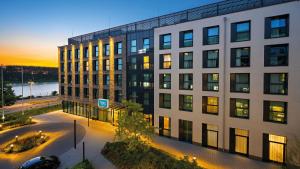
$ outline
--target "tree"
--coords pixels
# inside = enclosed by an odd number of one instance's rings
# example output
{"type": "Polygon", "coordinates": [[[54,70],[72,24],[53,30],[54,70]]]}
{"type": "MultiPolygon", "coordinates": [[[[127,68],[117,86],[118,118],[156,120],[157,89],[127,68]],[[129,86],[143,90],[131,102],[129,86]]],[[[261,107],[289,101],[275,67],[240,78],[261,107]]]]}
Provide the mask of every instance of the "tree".
{"type": "Polygon", "coordinates": [[[140,104],[129,101],[123,100],[122,103],[125,107],[123,111],[119,114],[118,122],[117,123],[118,125],[116,129],[116,133],[115,135],[117,140],[123,141],[128,144],[128,149],[131,150],[136,150],[140,148],[138,147],[144,147],[148,144],[152,137],[154,132],[154,129],[149,122],[145,119],[142,106],[140,104]]]}
{"type": "Polygon", "coordinates": [[[57,91],[52,91],[51,95],[54,96],[56,96],[58,94],[57,91]]]}
{"type": "MultiPolygon", "coordinates": [[[[17,100],[20,97],[17,97],[12,89],[12,86],[8,84],[4,81],[3,87],[4,89],[3,94],[4,92],[4,100],[5,106],[13,105],[17,100]]],[[[2,90],[1,79],[0,82],[0,107],[2,107],[2,90]]]]}

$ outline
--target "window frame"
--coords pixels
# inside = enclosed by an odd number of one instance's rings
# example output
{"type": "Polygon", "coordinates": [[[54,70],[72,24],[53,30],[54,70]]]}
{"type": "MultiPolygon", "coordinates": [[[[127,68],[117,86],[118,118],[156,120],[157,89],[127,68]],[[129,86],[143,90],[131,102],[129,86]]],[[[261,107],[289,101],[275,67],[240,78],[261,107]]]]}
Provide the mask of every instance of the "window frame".
{"type": "Polygon", "coordinates": [[[245,20],[247,21],[243,21],[231,23],[231,40],[232,44],[234,42],[240,42],[251,41],[251,20],[245,20]],[[248,31],[238,32],[237,33],[237,28],[238,24],[242,24],[245,23],[249,23],[249,29],[248,31]],[[240,32],[240,34],[243,33],[248,33],[249,36],[248,39],[244,40],[238,40],[237,37],[240,32]]]}
{"type": "Polygon", "coordinates": [[[285,66],[287,66],[289,65],[289,45],[288,43],[284,43],[282,44],[266,45],[265,44],[264,51],[264,66],[267,67],[285,66]],[[272,53],[271,50],[273,48],[278,48],[280,47],[285,47],[286,49],[285,63],[281,64],[278,64],[274,65],[270,64],[271,57],[272,58],[277,58],[277,60],[282,56],[275,56],[275,57],[270,54],[272,53]]]}
{"type": "Polygon", "coordinates": [[[191,51],[189,52],[180,52],[179,55],[179,69],[193,69],[193,52],[191,51]],[[187,56],[188,57],[191,56],[191,60],[186,60],[187,56]],[[187,64],[184,63],[188,62],[187,63],[187,64]],[[187,65],[189,66],[184,66],[187,65]]]}
{"type": "MultiPolygon", "coordinates": [[[[230,92],[235,93],[250,93],[250,86],[251,88],[250,83],[250,73],[230,73],[230,92]],[[247,82],[248,80],[248,91],[237,91],[235,90],[237,82],[236,84],[236,75],[248,75],[247,82]],[[233,81],[234,79],[234,83],[233,81]]],[[[247,84],[245,83],[237,83],[240,84],[247,84]]]]}
{"type": "Polygon", "coordinates": [[[288,95],[288,73],[284,72],[281,73],[264,73],[264,94],[277,95],[288,95]],[[280,75],[284,74],[285,78],[285,79],[284,83],[280,84],[282,83],[271,83],[271,76],[272,74],[275,75],[280,75]],[[285,91],[285,93],[277,93],[271,92],[271,88],[272,84],[275,85],[283,85],[283,87],[285,91]]]}
{"type": "Polygon", "coordinates": [[[178,34],[180,34],[179,41],[179,45],[180,43],[179,47],[182,48],[189,47],[193,47],[193,41],[194,37],[193,30],[184,30],[186,31],[182,31],[178,34]],[[188,34],[191,34],[192,36],[192,37],[188,39],[187,40],[185,36],[188,34]]]}
{"type": "Polygon", "coordinates": [[[169,33],[165,34],[160,35],[159,39],[160,37],[160,42],[159,49],[162,50],[171,49],[172,47],[172,43],[171,45],[172,41],[172,37],[171,33],[169,33]],[[170,36],[170,41],[165,41],[165,37],[168,36],[170,36]],[[167,45],[165,44],[169,44],[169,46],[167,45]]]}
{"type": "Polygon", "coordinates": [[[290,18],[289,14],[282,14],[284,15],[279,15],[268,17],[265,18],[265,39],[273,39],[278,38],[289,37],[289,23],[290,18]],[[272,37],[272,29],[276,29],[274,28],[272,28],[272,20],[275,19],[284,19],[282,18],[286,19],[286,23],[285,21],[286,26],[284,27],[286,31],[285,33],[286,33],[285,35],[272,37]]]}
{"type": "Polygon", "coordinates": [[[171,94],[169,93],[159,93],[159,108],[170,109],[171,109],[172,106],[171,103],[172,105],[171,100],[172,102],[171,94]],[[169,103],[169,106],[166,106],[166,102],[169,103]],[[169,97],[167,100],[166,96],[170,96],[169,97]]]}
{"type": "MultiPolygon", "coordinates": [[[[237,68],[250,67],[251,63],[251,47],[240,47],[236,48],[231,48],[231,67],[233,68],[237,68]],[[238,66],[236,65],[237,55],[237,50],[243,50],[246,49],[248,50],[248,64],[246,65],[244,65],[240,64],[242,65],[238,66]]],[[[241,58],[242,55],[239,57],[242,64],[242,56],[241,58]]]]}
{"type": "Polygon", "coordinates": [[[182,111],[193,112],[193,95],[179,94],[179,110],[182,111]],[[188,101],[187,97],[191,97],[191,101],[188,101]],[[191,109],[189,109],[187,108],[189,104],[191,105],[191,109]]]}
{"type": "Polygon", "coordinates": [[[203,45],[214,45],[219,44],[220,38],[220,29],[219,25],[215,25],[215,26],[204,27],[203,30],[203,45]],[[209,36],[209,30],[211,29],[215,29],[213,28],[218,28],[218,34],[219,35],[209,36]],[[217,37],[217,41],[214,43],[209,43],[210,41],[208,40],[212,37],[217,37]]]}
{"type": "Polygon", "coordinates": [[[265,122],[269,122],[283,124],[287,124],[288,122],[288,102],[280,101],[276,101],[264,100],[263,105],[264,108],[263,109],[264,113],[263,111],[263,121],[265,122]],[[270,114],[271,112],[270,107],[271,109],[270,105],[272,102],[277,103],[281,103],[283,104],[284,112],[283,111],[284,115],[283,122],[272,120],[270,118],[270,114]]]}
{"type": "Polygon", "coordinates": [[[230,117],[237,118],[245,119],[249,119],[250,117],[250,101],[249,99],[239,98],[230,98],[230,117]],[[247,106],[246,108],[242,107],[237,107],[237,100],[242,100],[247,102],[247,106]],[[237,109],[242,109],[244,113],[245,109],[246,110],[248,111],[247,116],[241,116],[237,115],[237,109]]]}
{"type": "Polygon", "coordinates": [[[160,64],[159,65],[160,69],[171,69],[172,67],[172,55],[169,53],[165,53],[167,54],[161,54],[159,55],[160,59],[160,64]],[[170,56],[170,61],[165,61],[165,56],[170,56]],[[166,68],[165,68],[165,64],[168,65],[170,66],[166,68]]]}
{"type": "Polygon", "coordinates": [[[172,73],[161,73],[163,74],[159,74],[159,88],[162,89],[171,89],[171,85],[172,87],[171,82],[172,75],[170,74],[172,73]],[[169,79],[171,80],[168,80],[170,81],[166,80],[166,76],[167,76],[171,77],[169,79]],[[163,87],[166,86],[168,87],[163,87]]]}
{"type": "Polygon", "coordinates": [[[191,73],[180,73],[179,76],[179,90],[193,90],[193,74],[191,73]],[[187,85],[188,87],[186,88],[185,86],[187,85]],[[187,80],[186,78],[187,75],[187,80]]]}

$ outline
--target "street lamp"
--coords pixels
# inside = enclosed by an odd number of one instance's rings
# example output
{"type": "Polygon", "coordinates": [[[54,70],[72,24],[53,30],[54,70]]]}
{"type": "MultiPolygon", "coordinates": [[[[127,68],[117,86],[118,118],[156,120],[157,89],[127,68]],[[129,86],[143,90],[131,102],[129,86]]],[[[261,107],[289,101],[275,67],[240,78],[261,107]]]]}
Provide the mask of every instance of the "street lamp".
{"type": "Polygon", "coordinates": [[[3,124],[5,119],[4,110],[4,84],[3,86],[4,82],[4,80],[3,82],[4,78],[3,69],[5,69],[5,66],[3,65],[1,65],[1,72],[2,76],[1,76],[2,90],[2,116],[3,124]]]}

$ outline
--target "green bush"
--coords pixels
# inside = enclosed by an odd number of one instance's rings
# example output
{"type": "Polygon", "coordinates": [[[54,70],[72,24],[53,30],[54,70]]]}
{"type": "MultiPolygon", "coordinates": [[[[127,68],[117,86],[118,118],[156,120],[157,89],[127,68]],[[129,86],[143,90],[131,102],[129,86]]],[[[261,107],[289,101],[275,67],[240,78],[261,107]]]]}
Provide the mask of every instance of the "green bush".
{"type": "Polygon", "coordinates": [[[72,169],[94,169],[94,168],[90,162],[89,160],[85,160],[75,165],[72,169]]]}
{"type": "Polygon", "coordinates": [[[191,162],[186,158],[179,160],[171,156],[166,153],[152,147],[149,148],[146,152],[143,147],[133,150],[128,150],[128,145],[124,142],[115,142],[113,143],[106,143],[101,153],[115,165],[120,169],[201,169],[196,162],[191,162]]]}

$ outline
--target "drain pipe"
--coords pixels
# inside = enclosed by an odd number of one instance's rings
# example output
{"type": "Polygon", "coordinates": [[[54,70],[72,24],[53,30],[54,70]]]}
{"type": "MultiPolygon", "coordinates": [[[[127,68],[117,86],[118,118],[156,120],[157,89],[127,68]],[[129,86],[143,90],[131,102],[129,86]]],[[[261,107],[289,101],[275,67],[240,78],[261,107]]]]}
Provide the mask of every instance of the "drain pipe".
{"type": "Polygon", "coordinates": [[[225,126],[225,122],[226,114],[225,116],[226,108],[226,93],[227,89],[226,84],[226,50],[227,52],[226,47],[227,42],[226,35],[226,31],[227,33],[226,25],[227,19],[225,16],[223,19],[224,32],[223,39],[223,87],[224,85],[223,90],[224,88],[223,93],[223,120],[222,118],[223,122],[223,151],[225,151],[225,128],[226,124],[225,126]]]}

